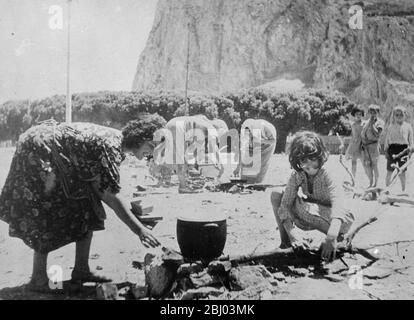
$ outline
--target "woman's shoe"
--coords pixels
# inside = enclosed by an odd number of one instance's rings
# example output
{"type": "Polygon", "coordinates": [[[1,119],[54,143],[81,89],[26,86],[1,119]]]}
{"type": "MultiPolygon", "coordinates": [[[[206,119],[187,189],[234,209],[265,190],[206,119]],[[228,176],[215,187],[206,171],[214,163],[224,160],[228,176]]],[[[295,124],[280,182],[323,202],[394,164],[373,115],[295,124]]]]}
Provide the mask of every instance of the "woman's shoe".
{"type": "Polygon", "coordinates": [[[107,277],[97,275],[89,271],[79,271],[74,269],[72,272],[71,281],[74,282],[79,282],[83,283],[87,282],[104,283],[112,282],[112,279],[106,278],[107,277]]]}

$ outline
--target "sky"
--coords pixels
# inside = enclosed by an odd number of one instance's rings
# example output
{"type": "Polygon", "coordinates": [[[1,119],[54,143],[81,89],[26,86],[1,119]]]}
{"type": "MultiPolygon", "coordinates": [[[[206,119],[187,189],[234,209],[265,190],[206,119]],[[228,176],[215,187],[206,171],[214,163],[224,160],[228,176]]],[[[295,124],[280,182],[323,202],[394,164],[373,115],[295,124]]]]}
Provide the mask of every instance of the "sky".
{"type": "MultiPolygon", "coordinates": [[[[71,0],[71,92],[93,92],[103,90],[131,90],[132,84],[140,53],[144,48],[152,26],[157,0],[71,0]]],[[[67,0],[0,0],[0,103],[15,99],[35,99],[57,94],[66,94],[67,40],[67,0]]]]}

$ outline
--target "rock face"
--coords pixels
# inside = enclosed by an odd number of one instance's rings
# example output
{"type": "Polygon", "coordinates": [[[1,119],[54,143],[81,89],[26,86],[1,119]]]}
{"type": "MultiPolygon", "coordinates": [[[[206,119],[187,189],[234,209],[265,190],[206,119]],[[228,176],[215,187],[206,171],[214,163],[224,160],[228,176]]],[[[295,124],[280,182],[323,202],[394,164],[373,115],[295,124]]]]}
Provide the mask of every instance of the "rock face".
{"type": "Polygon", "coordinates": [[[280,80],[299,80],[307,87],[338,89],[357,101],[363,103],[379,103],[383,107],[401,103],[414,106],[414,0],[375,0],[363,1],[362,29],[352,29],[349,24],[351,16],[349,10],[356,1],[337,0],[159,0],[153,27],[144,50],[140,57],[132,90],[185,89],[188,38],[190,43],[188,89],[215,93],[253,87],[280,80]]]}

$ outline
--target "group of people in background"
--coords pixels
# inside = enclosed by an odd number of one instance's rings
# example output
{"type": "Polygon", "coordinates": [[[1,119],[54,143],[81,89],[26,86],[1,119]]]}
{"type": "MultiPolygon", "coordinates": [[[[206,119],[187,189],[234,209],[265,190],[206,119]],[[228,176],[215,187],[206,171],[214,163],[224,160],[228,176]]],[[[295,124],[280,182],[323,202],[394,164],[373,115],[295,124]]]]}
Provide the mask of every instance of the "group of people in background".
{"type": "MultiPolygon", "coordinates": [[[[379,172],[378,161],[381,149],[381,139],[384,146],[384,153],[387,160],[386,170],[387,172],[385,183],[387,187],[391,181],[392,174],[394,170],[394,165],[402,166],[406,161],[407,157],[400,155],[404,150],[412,150],[414,146],[412,125],[407,121],[408,117],[406,109],[401,106],[397,106],[392,110],[389,124],[385,129],[385,123],[380,117],[380,108],[376,105],[370,105],[368,108],[368,114],[369,118],[365,121],[363,120],[364,114],[364,110],[359,107],[354,108],[351,114],[355,119],[352,125],[352,135],[350,143],[346,152],[346,158],[352,160],[352,173],[355,178],[357,170],[357,161],[360,160],[362,164],[369,181],[368,187],[376,187],[378,183],[379,172]]],[[[402,189],[404,193],[406,186],[406,169],[399,175],[402,189]]]]}

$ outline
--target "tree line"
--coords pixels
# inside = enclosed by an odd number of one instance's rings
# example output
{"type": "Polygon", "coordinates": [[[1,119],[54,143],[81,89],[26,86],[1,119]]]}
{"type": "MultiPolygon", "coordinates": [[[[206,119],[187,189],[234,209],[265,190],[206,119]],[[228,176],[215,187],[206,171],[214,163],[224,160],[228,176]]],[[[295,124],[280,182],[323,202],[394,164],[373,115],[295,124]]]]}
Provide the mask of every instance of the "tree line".
{"type": "MultiPolygon", "coordinates": [[[[224,120],[230,128],[240,129],[242,122],[249,118],[262,118],[272,123],[276,127],[278,134],[278,142],[276,150],[281,151],[285,150],[286,138],[289,134],[303,129],[312,130],[323,135],[337,132],[342,135],[349,135],[351,131],[347,115],[355,105],[347,97],[336,91],[309,89],[294,92],[280,93],[273,92],[269,89],[255,88],[221,95],[215,95],[193,92],[188,93],[189,115],[204,114],[210,119],[217,118],[224,120]]],[[[91,122],[120,129],[129,121],[137,118],[144,114],[158,114],[167,121],[174,117],[185,115],[186,109],[185,97],[181,92],[169,91],[145,92],[116,92],[104,91],[95,93],[81,93],[72,95],[73,121],[91,122]]],[[[64,121],[65,113],[65,95],[55,95],[47,98],[30,101],[26,100],[15,100],[6,102],[0,105],[0,140],[11,140],[16,141],[22,132],[44,120],[53,118],[57,121],[64,121]]]]}

